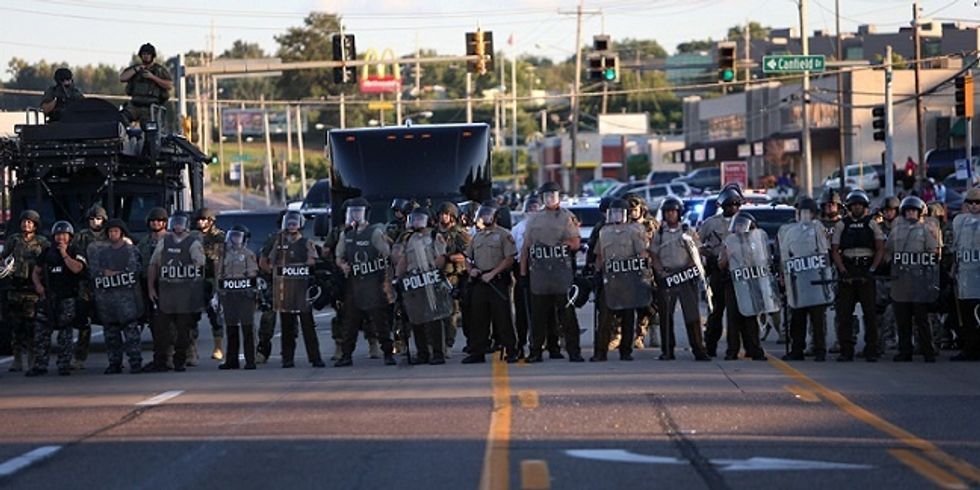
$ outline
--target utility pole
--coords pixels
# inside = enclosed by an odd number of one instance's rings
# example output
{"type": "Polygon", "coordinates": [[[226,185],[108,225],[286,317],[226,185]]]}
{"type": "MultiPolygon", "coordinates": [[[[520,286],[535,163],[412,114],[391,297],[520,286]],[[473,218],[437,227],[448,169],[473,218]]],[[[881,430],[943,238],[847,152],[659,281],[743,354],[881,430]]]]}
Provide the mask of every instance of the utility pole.
{"type": "Polygon", "coordinates": [[[341,92],[340,96],[339,113],[339,125],[341,129],[346,128],[346,112],[345,93],[341,92]]]}
{"type": "MultiPolygon", "coordinates": [[[[745,82],[750,81],[751,74],[751,70],[748,63],[751,61],[750,52],[751,37],[750,26],[750,22],[747,18],[744,29],[743,36],[744,47],[743,52],[744,60],[746,61],[743,73],[743,78],[745,82]]],[[[746,89],[749,87],[746,84],[746,89]]]]}
{"type": "Polygon", "coordinates": [[[921,45],[919,19],[919,6],[918,2],[913,2],[913,15],[914,65],[915,94],[916,110],[917,144],[919,177],[923,180],[927,174],[927,167],[925,159],[925,139],[923,119],[923,111],[921,95],[921,85],[920,74],[922,62],[921,61],[921,45]]]}
{"type": "MultiPolygon", "coordinates": [[[[845,167],[846,163],[844,113],[844,92],[843,73],[840,69],[836,75],[837,99],[838,138],[839,150],[839,166],[838,170],[840,178],[840,190],[845,189],[845,167]]],[[[836,43],[836,55],[837,61],[843,61],[843,55],[842,38],[840,24],[840,0],[835,0],[836,43]]],[[[886,66],[890,67],[890,61],[886,66]]]]}
{"type": "Polygon", "coordinates": [[[292,161],[293,157],[293,149],[292,126],[292,120],[291,107],[285,105],[286,121],[287,149],[287,161],[292,161]]]}
{"type": "Polygon", "coordinates": [[[581,44],[583,15],[601,14],[601,11],[583,11],[583,0],[579,0],[576,10],[572,12],[565,12],[559,11],[559,14],[568,15],[573,14],[577,17],[576,28],[575,55],[576,53],[575,78],[571,96],[572,112],[571,145],[571,177],[562,165],[562,187],[572,195],[577,195],[578,191],[577,176],[577,142],[580,111],[579,94],[581,83],[582,61],[582,53],[581,44]]]}
{"type": "Polygon", "coordinates": [[[467,123],[473,123],[473,114],[472,95],[473,91],[472,82],[472,73],[468,72],[466,74],[466,119],[467,123]]]}
{"type": "Polygon", "coordinates": [[[271,207],[273,195],[273,188],[274,171],[273,167],[270,128],[268,113],[266,110],[265,100],[265,96],[263,93],[260,98],[260,104],[262,111],[265,142],[266,149],[265,182],[265,191],[266,205],[271,207]]]}
{"type": "MultiPolygon", "coordinates": [[[[416,108],[420,107],[421,93],[421,64],[417,61],[421,56],[419,44],[419,40],[418,33],[416,33],[416,58],[414,80],[415,78],[415,85],[416,97],[415,104],[416,108]]],[[[400,122],[400,116],[399,119],[400,122]]]]}
{"type": "Polygon", "coordinates": [[[494,97],[495,123],[495,141],[494,148],[498,150],[501,146],[501,139],[502,135],[501,128],[501,107],[500,99],[501,95],[499,91],[494,97]]]}
{"type": "MultiPolygon", "coordinates": [[[[809,71],[804,71],[803,75],[802,90],[803,94],[801,102],[802,130],[802,152],[803,162],[805,169],[805,185],[804,196],[812,196],[813,186],[812,151],[811,145],[810,124],[808,112],[810,85],[810,76],[809,71]]],[[[802,56],[809,56],[808,28],[808,0],[800,0],[799,5],[801,32],[802,56]]]]}
{"type": "MultiPolygon", "coordinates": [[[[239,187],[240,209],[244,210],[245,182],[245,173],[243,147],[243,128],[241,122],[241,111],[236,116],[236,128],[238,148],[239,178],[239,187]]],[[[241,104],[241,109],[244,110],[244,103],[241,104]]]]}
{"type": "Polygon", "coordinates": [[[302,122],[302,118],[301,105],[296,105],[296,112],[297,140],[298,145],[300,170],[301,188],[301,194],[304,198],[308,189],[307,184],[307,178],[305,160],[305,155],[303,137],[303,133],[305,128],[302,122]]]}
{"type": "Polygon", "coordinates": [[[511,96],[512,108],[511,113],[512,159],[512,175],[514,179],[515,187],[517,183],[518,160],[517,139],[518,135],[517,124],[517,87],[516,76],[517,58],[515,53],[511,63],[511,96]]]}
{"type": "MultiPolygon", "coordinates": [[[[885,174],[886,196],[894,196],[895,192],[894,187],[894,154],[893,145],[894,125],[892,68],[892,45],[887,45],[885,53],[885,154],[884,170],[885,174]]],[[[843,180],[843,171],[841,174],[843,180]]]]}

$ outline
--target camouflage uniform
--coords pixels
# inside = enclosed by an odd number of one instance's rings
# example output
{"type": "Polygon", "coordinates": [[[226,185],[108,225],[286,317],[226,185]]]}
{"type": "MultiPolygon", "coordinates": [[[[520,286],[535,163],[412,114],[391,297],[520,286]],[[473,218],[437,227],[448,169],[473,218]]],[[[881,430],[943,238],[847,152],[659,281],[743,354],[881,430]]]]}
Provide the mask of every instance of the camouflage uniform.
{"type": "MultiPolygon", "coordinates": [[[[152,81],[137,73],[127,83],[126,92],[132,99],[124,105],[124,113],[128,116],[130,121],[136,121],[145,122],[150,121],[151,117],[150,109],[153,104],[164,104],[169,98],[169,92],[160,87],[152,81]]],[[[154,63],[143,69],[164,80],[173,80],[167,68],[160,64],[154,63]]],[[[142,65],[135,65],[129,68],[135,68],[142,65]]]]}
{"type": "MultiPolygon", "coordinates": [[[[60,374],[69,374],[70,370],[73,350],[73,335],[72,328],[75,319],[77,299],[75,293],[84,276],[84,270],[76,274],[69,270],[56,247],[49,247],[42,255],[37,264],[42,272],[40,276],[46,295],[39,301],[40,305],[37,311],[34,333],[34,362],[32,372],[38,374],[47,372],[49,362],[51,339],[52,333],[57,330],[56,340],[58,348],[57,368],[60,374]]],[[[84,256],[76,250],[70,247],[66,253],[79,262],[85,263],[84,256]]]]}
{"type": "MultiPolygon", "coordinates": [[[[206,258],[205,269],[206,286],[205,297],[209,299],[213,296],[214,272],[214,263],[221,260],[221,252],[225,239],[225,232],[214,225],[206,232],[201,232],[199,238],[202,244],[206,258]]],[[[224,334],[224,327],[223,320],[209,303],[207,310],[207,314],[212,330],[212,335],[215,339],[216,345],[221,345],[219,339],[223,338],[224,334]]],[[[198,338],[196,325],[192,333],[194,341],[198,338]]]]}
{"type": "Polygon", "coordinates": [[[141,335],[138,321],[143,312],[142,289],[138,287],[138,279],[142,270],[141,259],[135,246],[124,242],[118,248],[108,242],[91,245],[87,254],[90,265],[89,274],[94,281],[103,280],[114,276],[104,276],[104,270],[109,269],[116,271],[116,276],[122,277],[132,272],[137,284],[129,289],[99,289],[96,295],[96,306],[103,324],[109,368],[106,372],[120,368],[122,364],[124,351],[129,361],[131,372],[138,372],[142,370],[142,363],[140,343],[141,335]]]}
{"type": "MultiPolygon", "coordinates": [[[[656,300],[654,300],[649,307],[639,309],[637,313],[637,318],[634,347],[641,350],[644,346],[644,340],[649,332],[650,338],[649,343],[651,347],[658,347],[658,330],[650,328],[656,314],[656,300]]],[[[660,225],[656,218],[649,214],[646,214],[638,220],[634,222],[642,226],[645,230],[647,243],[651,243],[655,234],[658,230],[660,225]]],[[[655,297],[659,294],[655,292],[655,297]]],[[[611,346],[609,350],[614,350],[611,346]]]]}
{"type": "Polygon", "coordinates": [[[147,274],[150,264],[150,260],[159,240],[153,237],[153,233],[147,233],[136,246],[141,262],[140,276],[145,302],[145,308],[144,323],[148,323],[153,336],[153,365],[160,370],[164,368],[173,369],[173,346],[164,342],[164,338],[173,338],[176,334],[171,325],[157,325],[156,309],[147,296],[147,274]],[[165,336],[158,333],[158,328],[167,328],[171,330],[170,336],[165,336]]]}
{"type": "Polygon", "coordinates": [[[7,318],[12,334],[12,350],[15,358],[10,370],[17,371],[23,370],[22,361],[24,355],[31,355],[37,304],[39,299],[32,282],[31,275],[38,260],[49,246],[47,239],[34,233],[28,240],[18,232],[7,239],[1,259],[5,259],[10,256],[14,257],[14,270],[10,277],[10,288],[7,292],[7,318]]]}
{"type": "MultiPolygon", "coordinates": [[[[77,363],[81,364],[85,362],[88,356],[92,331],[92,324],[96,317],[91,281],[82,281],[79,290],[79,299],[76,323],[76,327],[78,331],[78,337],[75,347],[74,357],[77,363]]],[[[90,244],[105,240],[105,229],[95,231],[89,228],[85,228],[73,236],[71,245],[79,251],[85,257],[90,244]]]]}
{"type": "MultiPolygon", "coordinates": [[[[472,239],[471,235],[459,225],[457,224],[445,229],[440,227],[438,232],[443,236],[446,242],[446,251],[447,259],[444,268],[444,273],[451,286],[455,289],[466,277],[466,263],[454,263],[447,258],[456,254],[464,254],[472,239]]],[[[443,321],[447,353],[454,345],[458,328],[463,320],[459,299],[454,299],[454,313],[443,321]]]]}
{"type": "MultiPolygon", "coordinates": [[[[260,271],[259,278],[265,281],[268,287],[260,291],[260,307],[261,311],[258,331],[257,354],[262,356],[257,358],[260,363],[266,362],[271,355],[272,347],[272,340],[274,336],[277,319],[276,312],[271,308],[272,302],[272,274],[260,271]]],[[[259,257],[269,257],[278,237],[278,231],[270,234],[263,243],[259,253],[259,257]]],[[[332,335],[336,341],[341,333],[338,328],[332,328],[332,335]]]]}

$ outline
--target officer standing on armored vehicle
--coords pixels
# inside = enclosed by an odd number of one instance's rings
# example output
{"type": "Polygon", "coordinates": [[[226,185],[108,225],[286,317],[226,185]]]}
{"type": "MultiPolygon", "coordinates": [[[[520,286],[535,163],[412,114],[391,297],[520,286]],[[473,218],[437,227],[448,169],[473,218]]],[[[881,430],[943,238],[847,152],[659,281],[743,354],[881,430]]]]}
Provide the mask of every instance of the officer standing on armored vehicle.
{"type": "Polygon", "coordinates": [[[478,208],[476,218],[477,233],[467,247],[466,254],[470,259],[469,277],[472,290],[470,308],[472,322],[468,331],[469,355],[462,360],[464,364],[483,363],[488,352],[491,335],[503,351],[506,361],[512,363],[518,361],[517,342],[511,315],[511,272],[516,252],[516,245],[509,231],[496,225],[497,206],[489,200],[478,208]]]}
{"type": "Polygon", "coordinates": [[[956,283],[956,301],[961,322],[961,352],[950,359],[954,361],[980,361],[980,187],[972,187],[965,193],[963,211],[954,218],[952,225],[952,240],[955,256],[953,270],[956,283]]]}
{"type": "Polygon", "coordinates": [[[778,231],[778,245],[781,262],[782,277],[790,312],[790,330],[791,350],[781,358],[787,361],[804,360],[808,323],[812,334],[813,351],[816,362],[826,361],[826,305],[833,303],[834,295],[832,286],[833,276],[832,263],[829,254],[830,246],[826,231],[818,219],[820,210],[816,201],[808,197],[802,197],[796,203],[796,222],[783,225],[778,231]]]}
{"type": "Polygon", "coordinates": [[[706,351],[709,356],[716,357],[717,353],[717,346],[723,331],[723,321],[726,305],[725,292],[728,287],[731,278],[727,271],[722,271],[718,266],[718,261],[725,239],[730,233],[731,220],[745,201],[737,186],[727,186],[718,196],[717,203],[723,212],[710,217],[703,222],[698,230],[698,234],[702,242],[701,254],[704,259],[706,271],[708,278],[708,288],[712,293],[709,298],[710,304],[705,336],[706,351]]]}
{"type": "Polygon", "coordinates": [[[348,279],[345,293],[344,336],[342,357],[333,365],[337,367],[351,366],[358,331],[364,320],[368,320],[380,343],[386,365],[395,365],[391,335],[390,307],[394,298],[388,277],[391,242],[385,234],[383,225],[371,225],[368,220],[370,205],[366,199],[359,197],[350,199],[344,203],[345,213],[345,228],[342,233],[335,252],[337,265],[348,279]]]}
{"type": "Polygon", "coordinates": [[[40,215],[35,210],[25,210],[19,218],[20,232],[7,237],[2,255],[3,267],[0,277],[10,277],[10,286],[7,292],[6,321],[11,328],[13,359],[9,371],[18,372],[23,371],[25,360],[28,366],[32,365],[34,326],[38,297],[32,279],[33,270],[37,262],[49,245],[48,240],[37,233],[41,225],[40,215]]]}
{"type": "Polygon", "coordinates": [[[728,323],[726,360],[738,360],[740,345],[744,345],[746,354],[754,360],[767,360],[760,342],[758,317],[763,314],[773,313],[780,310],[778,282],[773,274],[767,235],[764,230],[758,228],[755,217],[748,212],[740,211],[731,220],[730,234],[724,239],[724,247],[719,258],[719,267],[728,270],[731,278],[726,290],[726,316],[728,323]]]}
{"type": "MultiPolygon", "coordinates": [[[[455,290],[466,277],[466,259],[465,250],[473,237],[460,225],[460,213],[458,208],[454,203],[447,201],[440,204],[437,210],[437,232],[446,240],[446,261],[444,267],[444,272],[446,279],[455,290]]],[[[462,315],[460,299],[453,297],[453,314],[443,320],[447,355],[455,344],[455,340],[462,321],[462,315]]]]}
{"type": "Polygon", "coordinates": [[[142,261],[141,280],[145,300],[144,309],[144,317],[149,324],[153,339],[153,360],[145,365],[143,370],[147,372],[164,372],[173,368],[173,359],[172,344],[168,344],[164,341],[170,337],[169,333],[163,334],[159,328],[171,329],[169,325],[164,325],[162,320],[164,316],[158,316],[154,303],[149,300],[147,284],[151,258],[158,244],[167,234],[168,211],[161,207],[155,207],[149,211],[146,217],[148,232],[136,245],[142,261]]]}
{"type": "Polygon", "coordinates": [[[33,271],[32,278],[39,300],[40,306],[37,311],[34,335],[34,365],[25,375],[32,376],[46,374],[48,370],[52,331],[57,331],[58,358],[56,363],[59,375],[70,375],[73,346],[73,328],[77,311],[77,292],[79,284],[85,277],[83,273],[86,265],[85,257],[70,245],[71,239],[74,232],[72,225],[66,221],[58,221],[53,225],[51,233],[53,244],[44,251],[33,271]]]}
{"type": "Polygon", "coordinates": [[[241,339],[244,348],[245,370],[256,369],[255,358],[256,353],[255,344],[254,315],[256,310],[258,265],[255,255],[247,246],[250,233],[244,226],[236,225],[226,235],[225,245],[221,248],[215,268],[216,287],[223,321],[227,327],[228,341],[224,363],[218,369],[239,369],[239,344],[241,339]]]}
{"type": "MultiPolygon", "coordinates": [[[[79,290],[79,308],[77,321],[78,339],[75,346],[74,369],[84,369],[84,364],[88,356],[92,331],[92,324],[96,317],[93,288],[92,281],[83,281],[79,290]]],[[[72,244],[83,256],[87,254],[88,248],[91,244],[106,239],[104,227],[108,217],[106,210],[100,204],[94,204],[86,211],[87,226],[74,235],[72,244]]]]}
{"type": "Polygon", "coordinates": [[[132,99],[124,105],[123,111],[129,121],[143,124],[151,120],[151,105],[163,105],[168,100],[174,85],[169,71],[162,65],[154,61],[157,55],[155,47],[151,44],[147,43],[141,46],[138,52],[140,63],[129,67],[121,71],[119,81],[126,84],[126,92],[132,99]]]}
{"type": "Polygon", "coordinates": [[[609,311],[599,317],[604,321],[598,326],[598,333],[594,346],[594,353],[589,362],[606,362],[610,337],[614,328],[618,324],[620,328],[621,341],[618,346],[621,361],[631,361],[637,309],[650,305],[651,294],[646,231],[639,223],[628,223],[628,204],[623,200],[617,199],[610,202],[604,224],[596,241],[595,264],[602,278],[602,307],[609,311]]]}
{"type": "Polygon", "coordinates": [[[54,74],[55,85],[47,89],[42,97],[40,105],[49,122],[60,121],[62,109],[67,105],[85,97],[80,90],[75,87],[72,72],[67,68],[62,67],[57,69],[54,74]]]}
{"type": "MultiPolygon", "coordinates": [[[[215,293],[214,289],[215,267],[220,258],[221,249],[225,243],[225,232],[215,225],[216,213],[212,210],[205,207],[197,211],[197,229],[200,234],[200,238],[207,260],[205,267],[205,297],[211,299],[215,293]]],[[[221,360],[225,357],[222,349],[224,330],[223,320],[209,301],[207,314],[212,331],[212,335],[214,344],[211,359],[221,360]]],[[[188,355],[192,359],[197,360],[196,340],[198,335],[196,323],[192,333],[192,341],[191,345],[192,353],[188,355]]]]}
{"type": "Polygon", "coordinates": [[[869,362],[876,362],[878,358],[877,329],[874,306],[876,291],[873,275],[881,263],[884,253],[884,234],[868,212],[870,200],[863,190],[855,190],[848,194],[845,202],[850,213],[835,224],[832,242],[832,256],[840,277],[836,305],[836,312],[839,330],[837,335],[841,350],[838,361],[843,362],[853,361],[856,341],[853,332],[853,316],[856,304],[860,303],[862,309],[865,326],[865,359],[869,362]]]}
{"type": "Polygon", "coordinates": [[[899,353],[892,359],[897,362],[911,362],[913,354],[913,322],[925,362],[935,362],[936,356],[928,315],[928,305],[939,298],[939,278],[940,270],[939,255],[942,242],[940,231],[933,223],[925,221],[926,203],[914,195],[904,198],[900,207],[900,215],[888,238],[886,245],[886,256],[891,263],[891,296],[894,301],[894,308],[899,337],[899,353]]]}
{"type": "Polygon", "coordinates": [[[521,255],[521,275],[528,277],[531,292],[532,338],[528,363],[542,362],[542,353],[546,339],[546,327],[549,317],[557,315],[560,329],[565,340],[565,346],[571,362],[584,362],[581,352],[579,327],[574,307],[568,299],[568,293],[574,278],[573,264],[575,252],[580,248],[580,238],[577,221],[571,211],[560,207],[560,187],[555,182],[547,182],[540,187],[541,198],[545,209],[528,217],[521,255]]]}
{"type": "Polygon", "coordinates": [[[142,290],[139,283],[141,261],[135,246],[125,240],[128,235],[124,221],[112,218],[105,226],[107,240],[91,244],[87,252],[90,267],[89,273],[93,280],[96,309],[103,326],[109,364],[104,374],[121,374],[124,351],[128,358],[130,367],[130,373],[139,373],[143,370],[140,348],[140,331],[137,321],[143,316],[142,290]]]}
{"type": "MultiPolygon", "coordinates": [[[[419,207],[409,214],[403,242],[403,250],[395,269],[406,319],[415,337],[417,355],[410,361],[414,364],[445,364],[444,320],[452,314],[453,306],[450,287],[443,274],[446,258],[446,243],[444,237],[429,227],[429,210],[419,207]]],[[[402,339],[406,344],[405,348],[410,350],[407,335],[402,339]]]]}
{"type": "Polygon", "coordinates": [[[174,345],[174,371],[181,372],[186,371],[187,355],[191,328],[200,312],[205,309],[204,284],[204,265],[206,260],[201,242],[190,233],[189,217],[185,214],[176,214],[169,219],[168,226],[169,232],[159,241],[150,261],[150,268],[148,272],[147,286],[150,300],[157,304],[158,327],[157,331],[164,336],[162,345],[174,345]],[[171,338],[171,327],[176,331],[176,341],[171,338]]]}
{"type": "Polygon", "coordinates": [[[312,268],[316,263],[317,252],[313,242],[301,235],[305,220],[299,211],[287,211],[283,218],[282,228],[268,257],[262,257],[262,267],[272,274],[272,292],[273,310],[278,312],[281,326],[282,358],[282,368],[293,368],[297,336],[297,330],[301,330],[308,359],[313,367],[325,367],[320,355],[319,346],[312,315],[312,306],[308,297],[312,268]]]}
{"type": "Polygon", "coordinates": [[[670,196],[665,198],[661,206],[663,220],[650,245],[652,265],[660,285],[660,309],[662,353],[660,360],[673,360],[675,356],[674,313],[677,303],[681,305],[688,341],[695,359],[699,361],[709,360],[702,338],[702,326],[699,308],[701,288],[705,285],[705,272],[699,250],[701,246],[697,233],[686,224],[682,224],[680,219],[684,212],[684,203],[676,197],[670,196]]]}

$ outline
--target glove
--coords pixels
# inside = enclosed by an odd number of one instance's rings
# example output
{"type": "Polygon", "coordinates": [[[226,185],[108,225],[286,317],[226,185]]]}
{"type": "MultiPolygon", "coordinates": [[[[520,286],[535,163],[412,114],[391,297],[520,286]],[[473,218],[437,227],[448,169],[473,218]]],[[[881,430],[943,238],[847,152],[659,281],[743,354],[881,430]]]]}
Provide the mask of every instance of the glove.
{"type": "Polygon", "coordinates": [[[217,311],[219,310],[220,306],[219,300],[217,294],[214,294],[211,299],[210,304],[212,310],[217,311]]]}

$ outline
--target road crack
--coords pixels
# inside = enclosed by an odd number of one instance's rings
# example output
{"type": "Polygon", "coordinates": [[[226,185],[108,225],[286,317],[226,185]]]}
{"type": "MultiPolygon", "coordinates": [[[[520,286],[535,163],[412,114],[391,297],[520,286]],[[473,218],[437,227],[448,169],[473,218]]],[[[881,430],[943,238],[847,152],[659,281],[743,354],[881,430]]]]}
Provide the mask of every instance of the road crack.
{"type": "Polygon", "coordinates": [[[730,488],[722,476],[706,457],[702,455],[694,442],[684,436],[676,422],[670,414],[664,397],[656,394],[647,394],[648,398],[656,409],[658,421],[663,431],[667,435],[682,457],[690,463],[709,489],[714,490],[726,490],[730,488]]]}

